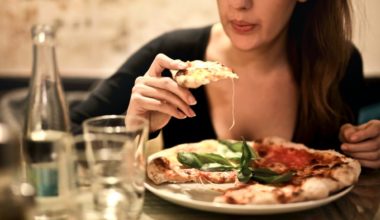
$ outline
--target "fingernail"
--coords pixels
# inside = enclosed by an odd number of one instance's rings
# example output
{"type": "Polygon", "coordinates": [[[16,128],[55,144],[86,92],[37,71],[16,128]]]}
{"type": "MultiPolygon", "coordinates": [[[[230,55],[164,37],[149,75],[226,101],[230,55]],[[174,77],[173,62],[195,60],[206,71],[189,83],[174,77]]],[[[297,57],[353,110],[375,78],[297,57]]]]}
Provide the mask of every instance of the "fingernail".
{"type": "Polygon", "coordinates": [[[188,99],[188,103],[191,105],[195,105],[197,102],[193,96],[190,96],[188,99]]]}
{"type": "Polygon", "coordinates": [[[180,111],[178,111],[179,115],[180,120],[181,119],[184,119],[188,117],[183,113],[180,111]]]}
{"type": "Polygon", "coordinates": [[[179,61],[178,66],[180,68],[186,68],[187,67],[186,63],[179,61]]]}
{"type": "Polygon", "coordinates": [[[190,117],[195,117],[196,116],[195,112],[191,109],[189,109],[189,113],[190,117]]]}
{"type": "Polygon", "coordinates": [[[350,140],[351,138],[351,141],[355,141],[358,140],[358,136],[356,135],[352,135],[354,136],[351,136],[350,140]]]}
{"type": "Polygon", "coordinates": [[[347,145],[345,144],[342,145],[342,150],[348,150],[349,149],[347,145]]]}

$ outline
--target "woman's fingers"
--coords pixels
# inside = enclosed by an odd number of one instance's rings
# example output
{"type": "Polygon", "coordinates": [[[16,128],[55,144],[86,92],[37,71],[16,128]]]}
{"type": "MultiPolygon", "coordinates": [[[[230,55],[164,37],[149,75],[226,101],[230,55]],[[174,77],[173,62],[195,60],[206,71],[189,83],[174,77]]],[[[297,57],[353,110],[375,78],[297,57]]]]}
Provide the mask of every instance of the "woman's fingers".
{"type": "Polygon", "coordinates": [[[380,134],[380,121],[376,120],[373,120],[359,126],[354,126],[350,124],[346,124],[341,127],[340,132],[340,139],[342,142],[355,143],[364,141],[368,139],[377,138],[380,134]]]}
{"type": "Polygon", "coordinates": [[[367,140],[367,141],[362,142],[353,144],[347,143],[342,144],[342,149],[344,153],[358,160],[362,166],[376,169],[380,167],[380,148],[379,137],[376,138],[367,140]]]}
{"type": "Polygon", "coordinates": [[[352,157],[356,158],[357,159],[367,160],[372,161],[380,160],[380,151],[373,151],[369,152],[360,152],[350,153],[346,153],[348,154],[352,157]]]}
{"type": "Polygon", "coordinates": [[[340,137],[343,142],[341,148],[344,153],[358,160],[362,166],[376,169],[380,167],[380,120],[373,120],[359,126],[354,126],[350,124],[346,124],[341,127],[340,133],[340,137]]]}
{"type": "Polygon", "coordinates": [[[370,139],[378,137],[380,134],[380,125],[379,121],[375,120],[373,120],[359,126],[358,125],[358,130],[351,136],[351,140],[355,142],[358,142],[363,141],[367,139],[370,139]]]}
{"type": "Polygon", "coordinates": [[[184,113],[174,106],[164,101],[161,101],[156,99],[143,96],[140,94],[136,93],[131,95],[131,100],[133,99],[134,102],[140,106],[144,106],[143,107],[142,111],[145,112],[154,111],[164,113],[178,119],[183,119],[187,117],[184,113]]]}
{"type": "Polygon", "coordinates": [[[178,85],[175,81],[168,77],[157,78],[153,77],[146,76],[144,77],[138,77],[136,80],[135,85],[142,84],[152,87],[158,88],[169,91],[174,94],[178,96],[185,102],[189,105],[193,105],[197,103],[194,97],[189,90],[178,85]]]}
{"type": "Polygon", "coordinates": [[[375,161],[365,160],[359,160],[359,162],[361,165],[361,166],[375,169],[379,169],[380,167],[380,160],[375,161]]]}
{"type": "Polygon", "coordinates": [[[187,104],[192,105],[197,104],[195,99],[188,89],[182,87],[178,85],[175,81],[168,77],[162,77],[161,79],[161,74],[164,69],[183,69],[187,67],[186,63],[180,60],[174,60],[164,54],[160,53],[155,58],[147,72],[144,77],[138,77],[135,82],[135,85],[141,83],[154,87],[164,89],[170,91],[175,94],[182,98],[187,104]]]}
{"type": "Polygon", "coordinates": [[[136,78],[134,87],[132,89],[131,99],[127,110],[127,114],[137,114],[150,119],[151,132],[160,129],[168,123],[171,117],[182,119],[195,116],[194,111],[188,106],[196,104],[196,100],[188,89],[180,87],[174,80],[168,77],[161,77],[163,69],[183,69],[187,67],[187,64],[179,60],[174,60],[163,54],[158,54],[147,71],[144,76],[138,77],[136,78]]]}
{"type": "Polygon", "coordinates": [[[346,143],[342,145],[342,149],[344,153],[352,157],[353,158],[357,159],[362,166],[365,167],[376,169],[380,168],[380,149],[379,145],[376,140],[371,140],[362,143],[354,144],[348,144],[346,143]]]}
{"type": "Polygon", "coordinates": [[[181,110],[182,112],[186,114],[187,117],[194,117],[195,115],[194,111],[190,108],[188,104],[181,99],[180,97],[168,90],[163,89],[154,87],[148,86],[144,84],[137,84],[133,89],[133,93],[137,93],[144,97],[152,98],[153,99],[160,100],[160,102],[166,103],[181,110]]]}
{"type": "Polygon", "coordinates": [[[342,146],[342,150],[345,152],[350,153],[367,152],[371,152],[378,151],[380,147],[379,145],[380,145],[378,138],[374,138],[376,139],[369,139],[369,140],[358,143],[343,143],[342,146]]]}
{"type": "Polygon", "coordinates": [[[341,141],[342,142],[350,142],[350,137],[356,132],[357,128],[351,124],[347,123],[347,124],[342,125],[340,129],[339,138],[341,141]]]}
{"type": "Polygon", "coordinates": [[[146,74],[153,77],[160,77],[163,70],[166,69],[183,69],[187,67],[187,64],[184,62],[180,60],[174,60],[167,56],[161,53],[157,55],[151,65],[146,74]]]}

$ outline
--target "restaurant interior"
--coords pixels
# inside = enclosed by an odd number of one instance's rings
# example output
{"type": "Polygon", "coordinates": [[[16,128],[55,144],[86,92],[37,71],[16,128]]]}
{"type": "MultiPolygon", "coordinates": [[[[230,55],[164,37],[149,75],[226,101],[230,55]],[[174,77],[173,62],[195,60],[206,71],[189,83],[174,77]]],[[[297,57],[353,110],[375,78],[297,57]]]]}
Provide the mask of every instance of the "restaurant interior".
{"type": "MultiPolygon", "coordinates": [[[[28,88],[32,70],[32,50],[31,27],[35,24],[52,24],[56,29],[56,58],[69,109],[85,99],[89,93],[93,89],[106,78],[112,75],[129,56],[141,46],[157,36],[173,29],[204,26],[218,21],[218,16],[216,8],[216,1],[195,0],[187,1],[159,0],[0,0],[0,122],[6,124],[15,133],[21,133],[28,92],[28,88]]],[[[353,0],[355,13],[353,41],[361,53],[363,59],[366,88],[366,96],[365,105],[360,111],[359,122],[366,122],[372,119],[380,119],[380,14],[380,0],[353,0]]],[[[189,216],[202,218],[208,215],[195,214],[190,210],[179,209],[170,214],[175,216],[182,212],[189,216]]],[[[162,201],[155,197],[153,201],[158,203],[162,201]]],[[[220,215],[209,219],[222,219],[220,215]]],[[[153,210],[150,215],[155,216],[153,210]]],[[[379,211],[376,216],[380,218],[379,211]]]]}

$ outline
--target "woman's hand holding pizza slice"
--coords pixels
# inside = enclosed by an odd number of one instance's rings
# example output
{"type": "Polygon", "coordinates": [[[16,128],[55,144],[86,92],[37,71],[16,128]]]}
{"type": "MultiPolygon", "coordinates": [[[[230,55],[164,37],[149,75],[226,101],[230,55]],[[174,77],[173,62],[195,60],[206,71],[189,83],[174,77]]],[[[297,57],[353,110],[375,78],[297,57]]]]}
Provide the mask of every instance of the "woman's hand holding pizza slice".
{"type": "Polygon", "coordinates": [[[138,115],[150,120],[150,131],[153,132],[163,128],[169,121],[171,117],[182,119],[189,117],[193,117],[197,114],[189,107],[196,104],[196,100],[189,90],[189,88],[196,88],[209,83],[224,79],[235,79],[239,77],[231,71],[231,69],[217,62],[196,60],[184,62],[179,60],[174,60],[163,54],[158,54],[152,63],[145,75],[137,78],[133,88],[127,114],[133,114],[138,115]],[[166,69],[170,69],[173,75],[173,79],[166,77],[161,77],[162,73],[166,69]]]}
{"type": "Polygon", "coordinates": [[[152,63],[145,75],[137,78],[134,87],[132,88],[132,92],[127,114],[132,114],[142,116],[150,121],[150,130],[151,132],[159,130],[167,124],[172,116],[178,119],[183,119],[189,117],[194,117],[195,113],[190,106],[196,104],[196,100],[188,89],[178,85],[177,83],[170,78],[166,77],[161,77],[161,74],[164,69],[183,69],[187,67],[186,63],[179,60],[174,60],[163,54],[158,54],[152,63]]]}

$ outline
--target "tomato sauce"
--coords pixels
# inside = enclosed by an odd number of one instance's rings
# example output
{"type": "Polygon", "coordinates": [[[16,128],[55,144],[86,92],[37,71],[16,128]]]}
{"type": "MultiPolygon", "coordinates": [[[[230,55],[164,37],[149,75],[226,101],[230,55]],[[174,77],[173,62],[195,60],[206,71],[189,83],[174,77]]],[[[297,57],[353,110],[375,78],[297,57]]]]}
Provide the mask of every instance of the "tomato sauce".
{"type": "Polygon", "coordinates": [[[310,165],[310,163],[313,158],[311,154],[304,150],[300,150],[291,148],[275,147],[271,147],[273,148],[269,148],[264,158],[263,165],[268,165],[276,163],[280,163],[286,166],[291,169],[298,169],[303,168],[306,166],[310,165]]]}

